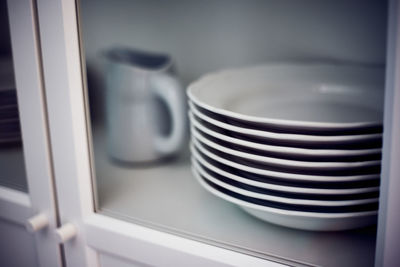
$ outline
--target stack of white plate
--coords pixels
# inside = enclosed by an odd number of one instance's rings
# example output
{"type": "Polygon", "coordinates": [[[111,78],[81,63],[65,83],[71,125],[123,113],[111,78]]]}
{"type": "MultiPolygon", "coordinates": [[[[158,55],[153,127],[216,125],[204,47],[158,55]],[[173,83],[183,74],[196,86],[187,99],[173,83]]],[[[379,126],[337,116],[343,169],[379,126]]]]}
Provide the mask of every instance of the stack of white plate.
{"type": "Polygon", "coordinates": [[[17,101],[17,97],[13,74],[13,68],[11,59],[7,59],[1,58],[0,61],[0,146],[21,143],[21,137],[19,117],[17,101]]]}
{"type": "Polygon", "coordinates": [[[299,229],[328,231],[352,229],[376,223],[379,196],[384,73],[382,69],[351,66],[311,64],[275,64],[242,69],[223,71],[208,75],[190,85],[188,90],[192,139],[192,169],[200,184],[211,193],[225,200],[238,205],[251,214],[268,222],[299,229]]]}

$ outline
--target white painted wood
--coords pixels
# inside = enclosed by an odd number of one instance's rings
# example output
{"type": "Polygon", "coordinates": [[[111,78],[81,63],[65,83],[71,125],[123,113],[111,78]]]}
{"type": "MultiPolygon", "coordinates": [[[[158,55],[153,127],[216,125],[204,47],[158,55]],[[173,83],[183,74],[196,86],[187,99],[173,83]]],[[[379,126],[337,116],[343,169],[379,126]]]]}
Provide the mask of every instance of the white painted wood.
{"type": "Polygon", "coordinates": [[[44,214],[49,218],[49,231],[39,231],[34,234],[35,238],[39,262],[41,266],[61,266],[62,262],[60,247],[52,235],[53,231],[57,226],[56,198],[54,194],[54,190],[49,141],[47,131],[47,123],[41,66],[40,47],[39,39],[37,31],[37,18],[35,0],[28,0],[14,1],[10,0],[8,3],[8,8],[15,76],[23,141],[23,147],[30,199],[33,210],[44,214]]]}
{"type": "MultiPolygon", "coordinates": [[[[133,261],[140,262],[144,264],[156,266],[283,266],[282,264],[250,256],[192,240],[140,226],[101,215],[96,214],[87,218],[85,222],[85,232],[90,246],[99,251],[114,255],[133,261]]],[[[291,266],[297,263],[289,261],[291,266]]]]}
{"type": "Polygon", "coordinates": [[[400,196],[399,192],[400,184],[400,106],[400,4],[398,0],[392,0],[389,6],[389,20],[387,62],[387,66],[385,96],[384,130],[381,181],[380,204],[380,211],[378,221],[378,233],[377,246],[375,260],[375,266],[397,266],[400,262],[400,255],[399,251],[400,243],[400,232],[399,228],[400,222],[400,196]]]}
{"type": "Polygon", "coordinates": [[[66,223],[68,224],[63,225],[56,230],[55,232],[56,238],[59,243],[64,243],[69,241],[74,238],[75,238],[78,232],[76,226],[70,223],[66,223]]]}
{"type": "Polygon", "coordinates": [[[99,258],[100,266],[103,267],[149,267],[152,265],[143,264],[139,262],[135,261],[128,261],[128,260],[112,256],[107,254],[99,253],[99,258]]]}
{"type": "MultiPolygon", "coordinates": [[[[82,219],[89,214],[93,213],[94,209],[88,150],[87,135],[81,73],[80,56],[77,26],[75,1],[67,0],[56,1],[52,0],[37,0],[40,33],[42,48],[44,79],[46,86],[46,95],[48,107],[50,132],[55,175],[57,179],[56,188],[61,225],[67,223],[74,223],[80,232],[83,226],[82,219]]],[[[84,235],[77,235],[72,242],[68,242],[64,244],[67,266],[99,266],[96,253],[86,246],[87,242],[84,235]]]]}
{"type": "Polygon", "coordinates": [[[24,225],[27,219],[32,216],[33,212],[31,208],[31,202],[28,194],[20,191],[1,186],[0,187],[0,218],[7,220],[11,222],[19,224],[24,225]]]}
{"type": "Polygon", "coordinates": [[[0,231],[1,235],[0,242],[0,266],[5,267],[40,267],[38,257],[35,246],[36,246],[35,239],[31,234],[27,232],[23,225],[12,223],[8,221],[0,220],[0,231]]]}
{"type": "Polygon", "coordinates": [[[150,267],[150,265],[143,264],[135,261],[129,261],[125,259],[114,257],[106,254],[100,253],[99,256],[100,266],[103,267],[150,267]]]}
{"type": "Polygon", "coordinates": [[[45,228],[49,225],[49,220],[46,214],[42,213],[40,213],[28,219],[25,225],[25,229],[26,228],[28,232],[33,233],[41,230],[45,228]]]}

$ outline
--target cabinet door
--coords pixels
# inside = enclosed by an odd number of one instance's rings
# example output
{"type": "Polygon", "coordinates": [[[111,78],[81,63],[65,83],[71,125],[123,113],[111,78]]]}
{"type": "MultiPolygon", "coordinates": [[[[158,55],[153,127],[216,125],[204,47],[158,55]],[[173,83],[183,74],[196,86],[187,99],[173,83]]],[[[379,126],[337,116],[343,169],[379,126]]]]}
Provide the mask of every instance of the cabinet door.
{"type": "Polygon", "coordinates": [[[75,1],[37,1],[44,75],[51,141],[51,150],[54,161],[54,171],[56,179],[56,187],[60,217],[61,228],[68,229],[73,233],[63,240],[67,266],[98,266],[102,264],[107,264],[109,257],[103,262],[103,254],[111,256],[117,263],[119,258],[123,258],[134,266],[159,266],[163,265],[176,266],[213,266],[237,264],[243,266],[264,266],[268,261],[271,266],[279,264],[194,240],[188,239],[166,232],[153,229],[95,212],[95,190],[93,189],[92,170],[89,150],[90,144],[88,124],[86,115],[85,98],[83,76],[85,72],[81,65],[81,52],[77,21],[77,7],[75,1]]]}
{"type": "Polygon", "coordinates": [[[1,80],[2,84],[2,94],[0,98],[2,119],[1,126],[0,169],[0,223],[2,232],[0,265],[9,266],[62,266],[61,248],[54,236],[54,232],[57,227],[56,199],[53,180],[50,151],[50,142],[48,138],[47,119],[42,78],[40,51],[40,44],[37,31],[36,8],[33,1],[2,1],[1,14],[9,17],[4,22],[5,29],[9,27],[9,31],[2,32],[1,80]],[[4,88],[4,83],[6,79],[10,79],[8,84],[4,88]]]}
{"type": "MultiPolygon", "coordinates": [[[[88,83],[96,83],[97,72],[86,67],[85,54],[95,53],[86,49],[85,36],[92,35],[92,45],[97,46],[101,41],[110,45],[117,41],[126,42],[137,41],[137,45],[156,50],[160,44],[155,35],[163,36],[167,40],[164,46],[179,55],[202,62],[204,52],[211,52],[212,45],[219,45],[221,56],[214,54],[213,67],[221,67],[217,58],[233,65],[251,62],[259,55],[248,50],[242,52],[241,47],[263,50],[263,46],[251,45],[251,41],[262,41],[261,36],[245,30],[249,21],[262,31],[271,30],[261,26],[278,25],[280,17],[270,10],[268,4],[254,1],[236,2],[230,6],[230,1],[207,1],[205,5],[191,1],[170,1],[166,3],[154,3],[150,1],[97,1],[83,11],[83,1],[51,0],[38,0],[37,4],[51,142],[59,210],[67,266],[94,266],[116,264],[136,266],[222,266],[226,265],[249,266],[260,266],[286,264],[345,265],[372,265],[375,252],[375,228],[359,232],[353,231],[342,233],[317,233],[292,230],[262,223],[244,215],[242,211],[208,195],[195,183],[190,171],[189,155],[183,155],[183,160],[161,167],[147,166],[139,168],[113,162],[108,156],[105,135],[101,128],[101,119],[97,121],[89,115],[103,116],[90,105],[100,99],[103,91],[87,92],[88,83]],[[85,20],[78,15],[98,17],[91,26],[85,29],[85,20]],[[184,46],[194,40],[203,49],[201,54],[190,53],[196,46],[184,46]],[[241,46],[236,42],[238,28],[247,34],[241,46]],[[134,22],[120,26],[119,22],[128,17],[134,22]],[[267,24],[263,12],[267,12],[274,23],[267,24]],[[128,32],[120,39],[114,39],[120,30],[128,32]],[[240,52],[237,57],[224,57],[233,51],[240,52]],[[187,36],[176,30],[179,25],[186,30],[187,36]],[[138,37],[130,35],[130,27],[135,29],[138,37]],[[218,27],[212,27],[212,20],[219,21],[218,27]],[[249,10],[255,13],[253,18],[247,18],[249,10]],[[197,35],[192,33],[190,29],[197,30],[197,35]],[[98,29],[105,31],[102,37],[98,29]],[[208,42],[207,36],[216,42],[208,42]],[[165,32],[164,25],[171,27],[165,32]],[[224,39],[218,33],[225,33],[224,39]]],[[[346,47],[355,49],[339,54],[350,61],[362,58],[372,62],[381,55],[368,52],[386,44],[380,44],[357,48],[358,35],[366,28],[372,29],[376,26],[368,25],[368,11],[358,20],[360,31],[351,32],[358,27],[343,29],[335,18],[327,23],[338,23],[333,34],[346,30],[345,36],[356,43],[346,47]]],[[[276,4],[282,13],[289,7],[300,12],[306,18],[307,10],[303,5],[320,5],[314,11],[318,11],[320,22],[335,10],[336,14],[346,11],[349,18],[359,13],[358,5],[323,7],[319,1],[305,1],[298,4],[276,4]]],[[[332,55],[336,55],[335,45],[308,51],[318,57],[318,49],[334,51],[332,55]]],[[[272,49],[282,54],[288,53],[285,48],[271,42],[272,49]]],[[[188,68],[188,80],[195,78],[193,73],[207,70],[198,65],[200,71],[188,68]]],[[[391,16],[398,20],[398,9],[390,8],[391,16]]],[[[398,47],[396,43],[388,53],[389,59],[398,47]]],[[[288,25],[302,26],[289,18],[288,25]]],[[[394,91],[395,86],[387,86],[386,93],[394,91]]],[[[391,114],[393,106],[387,106],[386,114],[391,114]]],[[[386,211],[381,209],[381,217],[386,218],[386,211]]],[[[268,54],[266,58],[275,59],[274,55],[268,54]]],[[[375,11],[373,5],[365,10],[375,11]]],[[[319,35],[310,35],[318,41],[319,35]]],[[[287,32],[294,35],[296,30],[287,32]]],[[[378,3],[377,10],[383,7],[378,3]]],[[[397,24],[392,21],[390,27],[397,24]]]]}

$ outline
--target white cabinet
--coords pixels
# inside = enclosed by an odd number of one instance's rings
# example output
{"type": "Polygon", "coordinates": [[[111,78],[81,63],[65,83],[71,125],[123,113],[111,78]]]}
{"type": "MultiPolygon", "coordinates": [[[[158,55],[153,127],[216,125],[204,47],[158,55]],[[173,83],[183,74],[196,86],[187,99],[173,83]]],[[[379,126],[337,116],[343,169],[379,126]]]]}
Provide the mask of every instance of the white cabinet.
{"type": "Polygon", "coordinates": [[[21,223],[33,214],[45,213],[50,223],[47,229],[34,234],[39,262],[44,266],[261,266],[298,265],[349,266],[392,266],[400,259],[397,252],[398,236],[397,177],[400,172],[395,161],[400,152],[399,132],[400,86],[398,79],[400,45],[399,34],[400,6],[398,1],[391,1],[389,7],[379,2],[361,3],[350,1],[322,3],[318,1],[279,2],[180,1],[159,2],[143,1],[95,1],[46,0],[30,1],[9,1],[11,32],[21,117],[29,193],[18,197],[0,192],[0,198],[14,199],[5,203],[21,223]],[[187,150],[168,163],[137,166],[116,164],[107,157],[106,136],[102,120],[105,111],[101,109],[104,88],[92,86],[100,81],[102,58],[98,55],[107,47],[119,42],[125,45],[132,44],[152,50],[163,49],[174,55],[181,69],[183,83],[187,84],[203,73],[228,66],[238,66],[276,60],[332,60],[361,64],[386,64],[384,139],[379,218],[378,226],[346,232],[323,233],[294,230],[265,223],[248,216],[239,209],[209,194],[197,184],[190,171],[190,156],[187,150]],[[383,30],[389,17],[387,50],[383,30]],[[326,34],[314,23],[319,22],[331,30],[326,34]],[[386,14],[380,20],[369,16],[386,14]],[[370,36],[375,27],[379,28],[377,35],[370,36]],[[331,43],[341,37],[341,42],[331,43]],[[285,40],[285,47],[278,40],[285,40]],[[52,257],[43,257],[45,252],[52,257]]]}
{"type": "MultiPolygon", "coordinates": [[[[58,217],[56,203],[56,197],[53,190],[54,184],[47,122],[41,66],[40,48],[38,40],[36,18],[36,7],[32,1],[8,1],[8,8],[9,25],[11,34],[12,58],[15,76],[15,85],[18,102],[17,123],[21,124],[22,145],[6,144],[2,142],[1,157],[1,177],[10,183],[1,182],[0,191],[0,204],[2,243],[2,258],[1,263],[5,266],[60,266],[62,262],[62,254],[61,249],[53,234],[58,225],[58,217]],[[41,220],[29,220],[41,213],[41,220]],[[25,226],[30,224],[31,235],[25,226]]],[[[8,66],[2,65],[2,73],[3,73],[8,66]]],[[[4,36],[4,42],[10,40],[8,36],[4,36]]],[[[7,106],[2,105],[3,112],[7,106]]],[[[3,134],[6,128],[2,128],[3,134]]]]}
{"type": "Polygon", "coordinates": [[[38,256],[37,256],[34,237],[23,228],[23,226],[13,223],[11,223],[5,220],[0,220],[0,231],[2,234],[2,238],[0,242],[0,265],[3,266],[39,266],[38,256]]]}

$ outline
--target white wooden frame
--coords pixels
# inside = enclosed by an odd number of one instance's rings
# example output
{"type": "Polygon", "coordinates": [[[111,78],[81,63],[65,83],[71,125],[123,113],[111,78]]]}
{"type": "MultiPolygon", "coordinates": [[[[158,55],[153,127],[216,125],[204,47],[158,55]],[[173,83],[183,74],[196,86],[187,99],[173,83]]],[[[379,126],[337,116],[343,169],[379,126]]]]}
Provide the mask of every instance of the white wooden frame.
{"type": "Polygon", "coordinates": [[[26,193],[17,190],[11,189],[0,185],[0,218],[17,224],[25,224],[26,220],[33,215],[32,207],[29,195],[26,193]]]}
{"type": "MultiPolygon", "coordinates": [[[[79,31],[77,23],[77,8],[74,0],[38,0],[40,35],[43,42],[42,48],[49,114],[52,145],[52,151],[54,156],[55,174],[57,178],[57,193],[59,197],[59,208],[62,223],[74,223],[80,231],[77,238],[65,244],[66,257],[68,266],[98,266],[98,252],[114,255],[137,262],[153,265],[174,266],[218,266],[222,265],[259,266],[273,265],[278,264],[271,261],[261,259],[150,229],[95,213],[93,200],[94,194],[92,186],[89,152],[88,128],[85,115],[85,99],[83,87],[82,66],[80,54],[79,31]],[[150,249],[151,255],[147,253],[150,249]]],[[[385,209],[380,210],[380,223],[390,215],[400,218],[399,207],[392,207],[387,213],[385,209]]],[[[377,252],[384,251],[384,258],[392,257],[400,262],[400,254],[387,254],[382,242],[378,242],[377,252]]],[[[392,114],[400,105],[386,106],[385,114],[392,114]]],[[[396,173],[384,173],[386,182],[394,177],[396,173]]],[[[386,139],[384,155],[388,153],[387,146],[391,145],[392,139],[386,139]]],[[[399,11],[391,12],[391,17],[399,18],[399,11]]],[[[387,160],[383,168],[389,168],[393,163],[387,160]]],[[[384,239],[388,234],[378,236],[378,240],[384,239]]],[[[393,131],[400,126],[397,124],[392,124],[393,131]]],[[[391,92],[395,88],[388,86],[386,91],[391,92]]],[[[395,234],[392,229],[386,228],[391,234],[395,234]]],[[[400,51],[398,44],[394,50],[400,51]]]]}
{"type": "Polygon", "coordinates": [[[400,233],[399,229],[400,223],[400,196],[399,192],[400,184],[400,166],[399,162],[400,154],[400,14],[400,4],[398,0],[396,1],[390,1],[389,10],[389,21],[387,53],[387,63],[385,97],[384,131],[383,146],[382,169],[380,193],[380,209],[378,222],[377,243],[375,262],[375,266],[395,266],[399,264],[400,260],[399,250],[400,242],[400,233]]]}
{"type": "Polygon", "coordinates": [[[69,1],[38,0],[37,3],[42,53],[44,80],[46,87],[46,93],[50,130],[55,177],[57,178],[56,187],[60,220],[60,224],[73,223],[79,227],[77,237],[63,245],[67,256],[66,261],[67,266],[98,266],[97,256],[91,249],[86,246],[86,239],[82,232],[82,218],[93,212],[92,188],[90,178],[90,173],[86,131],[84,106],[82,91],[82,85],[79,50],[75,21],[76,21],[75,2],[69,1]]]}
{"type": "Polygon", "coordinates": [[[62,255],[60,246],[56,241],[53,234],[58,225],[56,198],[54,194],[54,190],[46,110],[42,77],[40,49],[40,42],[38,38],[36,6],[33,0],[25,0],[15,1],[9,0],[8,9],[14,67],[23,143],[23,148],[29,192],[28,194],[5,188],[0,188],[0,206],[8,211],[6,218],[20,224],[25,224],[28,218],[33,215],[39,213],[46,214],[50,224],[44,229],[34,233],[39,262],[40,266],[62,266],[62,255]]]}

